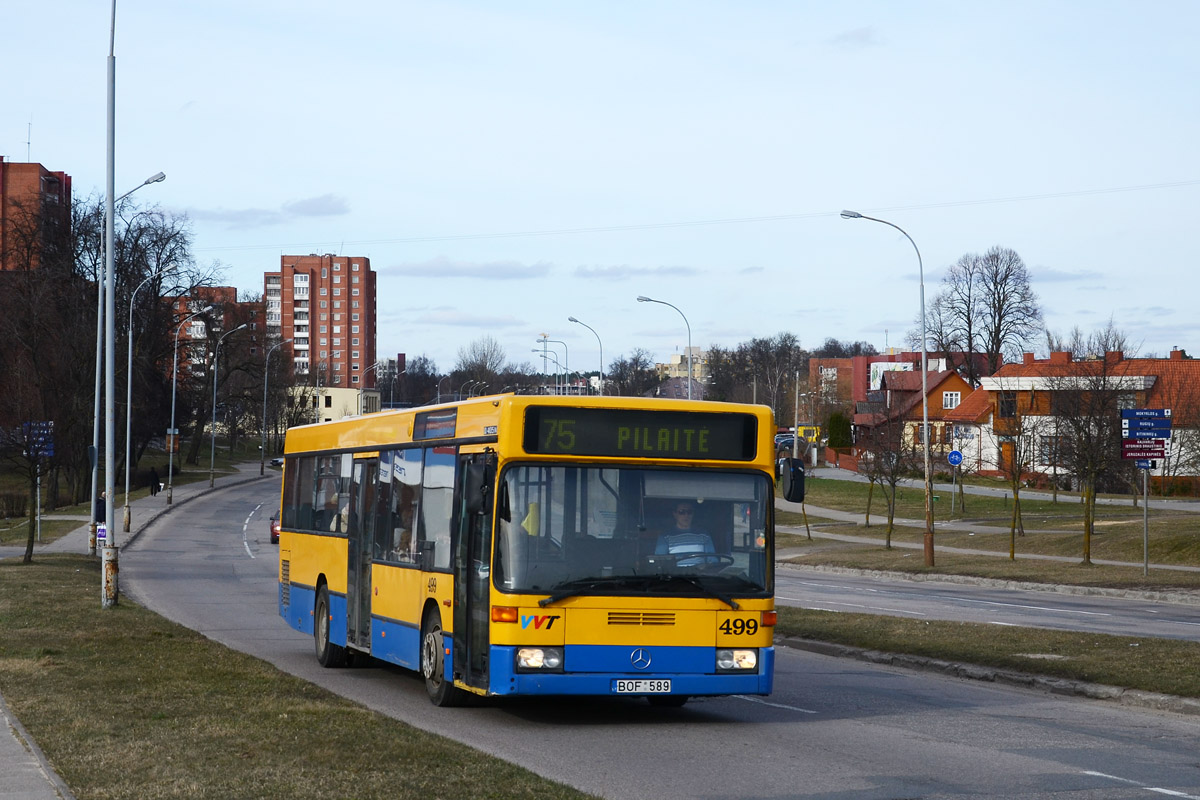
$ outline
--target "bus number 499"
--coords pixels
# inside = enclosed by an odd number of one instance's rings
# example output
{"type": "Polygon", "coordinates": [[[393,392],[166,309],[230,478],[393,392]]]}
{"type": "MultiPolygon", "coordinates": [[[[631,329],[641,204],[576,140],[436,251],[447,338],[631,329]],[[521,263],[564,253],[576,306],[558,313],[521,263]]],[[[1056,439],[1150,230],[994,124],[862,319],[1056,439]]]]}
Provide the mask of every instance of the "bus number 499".
{"type": "Polygon", "coordinates": [[[753,619],[734,618],[736,619],[727,619],[719,626],[719,630],[728,635],[752,635],[758,632],[758,622],[753,619]]]}

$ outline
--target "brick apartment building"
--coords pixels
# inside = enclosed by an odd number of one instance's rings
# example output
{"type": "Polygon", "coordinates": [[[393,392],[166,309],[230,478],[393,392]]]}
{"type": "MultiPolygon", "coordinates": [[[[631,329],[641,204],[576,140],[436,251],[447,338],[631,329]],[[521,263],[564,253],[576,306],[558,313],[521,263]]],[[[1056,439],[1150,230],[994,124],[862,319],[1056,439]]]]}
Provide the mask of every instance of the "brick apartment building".
{"type": "Polygon", "coordinates": [[[38,163],[12,163],[0,156],[0,270],[23,269],[37,266],[38,255],[43,246],[53,241],[56,232],[70,225],[71,203],[71,177],[65,173],[50,171],[38,163]]]}
{"type": "Polygon", "coordinates": [[[267,343],[290,339],[294,373],[300,379],[311,377],[323,386],[357,389],[373,389],[376,385],[375,370],[370,368],[376,363],[376,278],[368,258],[313,254],[305,256],[282,255],[280,271],[264,273],[264,297],[266,308],[267,343]]]}

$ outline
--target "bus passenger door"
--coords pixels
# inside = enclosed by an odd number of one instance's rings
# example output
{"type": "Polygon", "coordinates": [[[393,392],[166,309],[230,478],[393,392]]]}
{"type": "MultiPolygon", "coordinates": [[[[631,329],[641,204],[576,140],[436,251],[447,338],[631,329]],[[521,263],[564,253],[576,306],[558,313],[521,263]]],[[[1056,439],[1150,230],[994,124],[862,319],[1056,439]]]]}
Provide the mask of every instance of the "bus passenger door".
{"type": "Polygon", "coordinates": [[[372,460],[354,460],[351,480],[347,529],[347,645],[369,653],[371,645],[371,593],[372,544],[375,515],[375,494],[378,490],[378,461],[372,460]]]}
{"type": "Polygon", "coordinates": [[[487,688],[489,675],[490,568],[495,469],[491,454],[460,455],[458,469],[458,534],[455,546],[455,581],[453,670],[456,677],[474,687],[487,688]]]}

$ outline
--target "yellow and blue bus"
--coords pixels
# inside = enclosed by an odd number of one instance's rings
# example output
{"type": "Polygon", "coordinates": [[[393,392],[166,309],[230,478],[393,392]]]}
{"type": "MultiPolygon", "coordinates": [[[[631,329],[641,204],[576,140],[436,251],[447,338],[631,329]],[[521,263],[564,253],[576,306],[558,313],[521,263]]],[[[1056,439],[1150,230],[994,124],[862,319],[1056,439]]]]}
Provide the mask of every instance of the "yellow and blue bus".
{"type": "MultiPolygon", "coordinates": [[[[641,398],[499,395],[291,428],[286,436],[282,493],[278,601],[281,615],[293,628],[313,635],[318,661],[329,668],[364,655],[421,671],[433,703],[452,706],[474,695],[634,695],[660,705],[681,705],[691,696],[771,693],[773,676],[774,424],[770,409],[760,406],[641,398]],[[672,537],[673,510],[692,507],[692,536],[672,537]]],[[[803,469],[798,464],[785,480],[785,493],[793,500],[803,499],[803,469]]]]}

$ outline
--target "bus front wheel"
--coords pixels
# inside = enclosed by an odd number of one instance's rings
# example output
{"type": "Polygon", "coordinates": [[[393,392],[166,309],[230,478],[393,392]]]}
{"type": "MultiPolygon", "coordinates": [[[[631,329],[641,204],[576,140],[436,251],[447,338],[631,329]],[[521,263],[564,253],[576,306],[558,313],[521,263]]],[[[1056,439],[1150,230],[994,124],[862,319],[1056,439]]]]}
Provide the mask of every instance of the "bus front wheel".
{"type": "Polygon", "coordinates": [[[344,647],[332,643],[330,639],[330,628],[331,618],[329,597],[326,586],[322,585],[318,591],[315,609],[314,630],[314,635],[317,659],[323,667],[331,668],[344,666],[346,662],[346,651],[344,647]]]}
{"type": "Polygon", "coordinates": [[[428,613],[425,618],[422,628],[422,638],[420,658],[421,670],[429,697],[436,706],[445,707],[461,705],[464,693],[455,687],[445,677],[443,630],[438,613],[428,613]]]}

